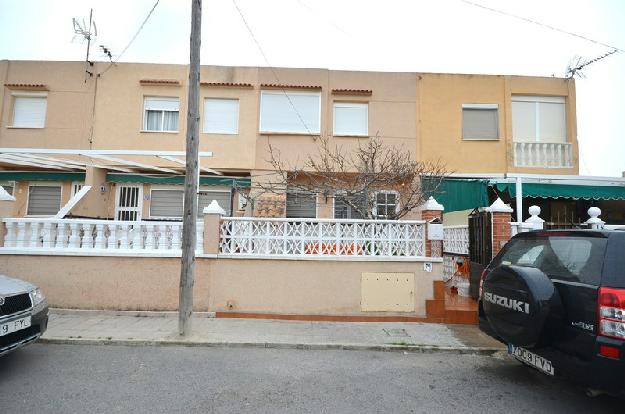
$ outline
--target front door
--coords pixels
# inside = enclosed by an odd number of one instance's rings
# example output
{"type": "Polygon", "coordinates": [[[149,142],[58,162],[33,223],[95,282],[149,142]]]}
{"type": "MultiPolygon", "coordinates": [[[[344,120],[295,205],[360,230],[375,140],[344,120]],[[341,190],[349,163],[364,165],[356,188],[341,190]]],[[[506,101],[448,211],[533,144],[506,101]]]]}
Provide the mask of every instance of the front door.
{"type": "Polygon", "coordinates": [[[142,211],[143,189],[142,185],[125,185],[117,187],[116,198],[116,206],[115,219],[125,221],[140,221],[142,217],[142,211]]]}

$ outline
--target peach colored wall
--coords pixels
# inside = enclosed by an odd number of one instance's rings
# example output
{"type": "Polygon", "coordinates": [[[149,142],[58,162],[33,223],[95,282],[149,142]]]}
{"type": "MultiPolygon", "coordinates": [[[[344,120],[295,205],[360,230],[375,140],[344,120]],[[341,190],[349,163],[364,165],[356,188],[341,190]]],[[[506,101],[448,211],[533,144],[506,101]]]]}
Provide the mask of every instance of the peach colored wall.
{"type": "Polygon", "coordinates": [[[441,158],[446,164],[449,171],[461,173],[498,173],[513,172],[555,174],[577,174],[578,170],[574,80],[567,79],[511,76],[444,74],[423,73],[417,75],[418,117],[420,126],[417,132],[417,143],[420,160],[441,158]],[[573,144],[574,162],[573,168],[559,169],[528,168],[514,168],[513,154],[511,98],[513,94],[559,96],[566,96],[567,114],[567,141],[573,144]],[[486,103],[499,105],[499,140],[462,140],[462,105],[466,103],[486,103]]]}
{"type": "Polygon", "coordinates": [[[3,84],[44,84],[49,88],[47,100],[45,127],[40,129],[26,128],[10,128],[13,120],[13,107],[14,97],[10,94],[21,90],[11,90],[3,86],[0,96],[0,142],[2,147],[57,148],[67,148],[76,149],[89,148],[89,143],[92,120],[95,81],[91,80],[85,82],[85,64],[81,62],[21,61],[1,61],[0,74],[3,84]],[[2,66],[4,66],[4,77],[2,73],[2,66]]]}
{"type": "MultiPolygon", "coordinates": [[[[198,258],[196,264],[196,278],[194,292],[194,308],[199,311],[227,311],[229,303],[233,305],[232,310],[243,312],[265,312],[305,314],[335,314],[352,315],[363,314],[360,309],[361,287],[361,274],[365,272],[415,273],[415,315],[425,316],[425,301],[433,296],[433,281],[442,278],[442,264],[436,262],[432,273],[423,272],[423,262],[393,262],[313,260],[214,259],[198,258]]],[[[0,273],[30,281],[43,289],[52,307],[92,309],[140,310],[177,310],[180,258],[126,257],[107,257],[0,255],[0,273]]]]}

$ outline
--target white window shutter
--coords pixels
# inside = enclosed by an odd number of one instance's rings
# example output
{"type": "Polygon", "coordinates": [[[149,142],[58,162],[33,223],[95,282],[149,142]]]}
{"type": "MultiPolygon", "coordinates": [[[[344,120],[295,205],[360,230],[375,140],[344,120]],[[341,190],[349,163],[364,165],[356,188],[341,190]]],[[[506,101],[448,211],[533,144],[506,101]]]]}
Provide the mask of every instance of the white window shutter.
{"type": "Polygon", "coordinates": [[[364,103],[334,103],[334,135],[343,135],[368,136],[368,104],[364,103]]]}
{"type": "Polygon", "coordinates": [[[45,122],[47,103],[47,97],[33,97],[20,96],[16,97],[15,96],[13,125],[14,127],[33,128],[42,128],[45,126],[45,122]]]}
{"type": "Polygon", "coordinates": [[[149,98],[145,98],[145,110],[170,111],[179,111],[180,102],[178,98],[161,98],[151,97],[153,98],[147,97],[149,98]]]}
{"type": "Polygon", "coordinates": [[[239,100],[237,99],[222,99],[206,98],[204,104],[204,124],[203,133],[229,134],[238,134],[239,100]]]}
{"type": "Polygon", "coordinates": [[[316,134],[320,134],[320,93],[282,92],[284,91],[261,91],[261,97],[260,120],[260,132],[267,132],[290,133],[316,134]]]}
{"type": "Polygon", "coordinates": [[[562,143],[566,142],[566,122],[565,105],[562,103],[555,103],[539,102],[539,120],[540,142],[558,143],[562,143]]]}
{"type": "Polygon", "coordinates": [[[180,218],[183,214],[183,190],[154,189],[151,191],[150,210],[150,216],[154,218],[180,218]]]}

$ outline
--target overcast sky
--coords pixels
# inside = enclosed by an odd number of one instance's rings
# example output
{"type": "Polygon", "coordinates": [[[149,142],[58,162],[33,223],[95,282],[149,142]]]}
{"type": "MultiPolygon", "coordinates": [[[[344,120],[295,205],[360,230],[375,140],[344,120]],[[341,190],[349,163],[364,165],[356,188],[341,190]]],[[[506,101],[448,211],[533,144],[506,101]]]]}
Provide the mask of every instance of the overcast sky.
{"type": "MultiPolygon", "coordinates": [[[[336,69],[537,75],[544,76],[564,76],[567,65],[575,55],[590,59],[609,51],[607,47],[473,6],[459,0],[404,1],[400,0],[236,0],[272,66],[313,67],[336,69]]],[[[84,60],[85,45],[73,38],[72,17],[88,20],[89,8],[93,8],[98,31],[96,45],[105,44],[116,55],[124,49],[154,4],[156,0],[0,0],[0,59],[84,60]]],[[[580,144],[580,174],[620,176],[625,169],[625,53],[617,53],[590,66],[584,71],[586,78],[577,80],[578,137],[580,144]]],[[[471,0],[477,3],[536,20],[625,50],[625,0],[471,0]]],[[[264,66],[268,65],[249,34],[231,0],[203,0],[202,64],[264,66]]],[[[190,27],[190,0],[161,0],[152,16],[120,61],[171,63],[188,63],[188,43],[190,27]]],[[[100,51],[94,50],[95,59],[104,59],[100,51]]]]}

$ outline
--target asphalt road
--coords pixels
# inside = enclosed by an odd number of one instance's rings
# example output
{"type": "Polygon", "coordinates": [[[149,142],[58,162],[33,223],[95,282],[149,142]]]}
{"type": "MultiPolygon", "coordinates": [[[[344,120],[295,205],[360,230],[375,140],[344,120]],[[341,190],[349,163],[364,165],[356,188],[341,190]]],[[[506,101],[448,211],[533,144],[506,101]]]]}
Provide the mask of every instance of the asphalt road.
{"type": "Polygon", "coordinates": [[[222,412],[226,413],[255,412],[367,413],[372,412],[404,413],[622,413],[624,402],[607,396],[588,398],[581,390],[566,382],[549,378],[506,357],[354,351],[315,351],[275,349],[91,346],[36,344],[0,358],[0,413],[201,413],[222,412]]]}

